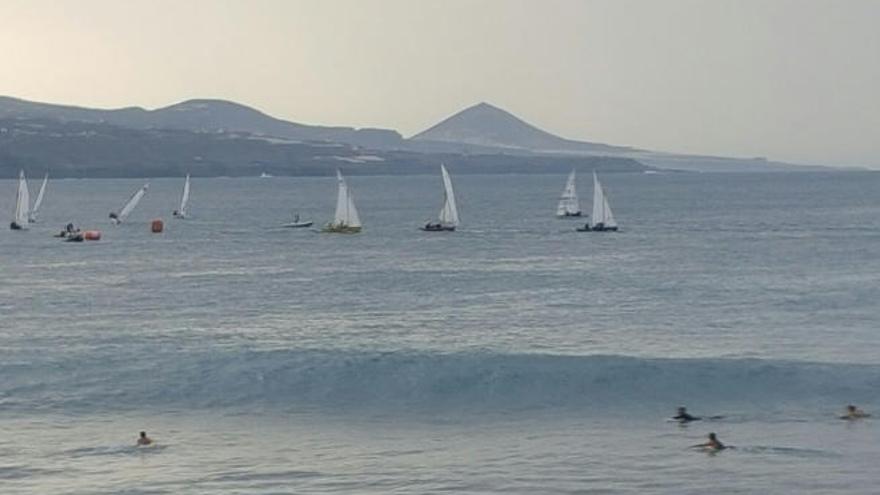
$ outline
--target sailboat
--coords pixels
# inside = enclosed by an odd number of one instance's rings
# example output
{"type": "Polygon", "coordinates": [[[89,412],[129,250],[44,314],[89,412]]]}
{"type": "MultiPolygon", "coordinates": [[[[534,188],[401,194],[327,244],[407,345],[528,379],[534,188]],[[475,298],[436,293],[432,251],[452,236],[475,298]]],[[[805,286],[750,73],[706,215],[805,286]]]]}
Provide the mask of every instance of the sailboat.
{"type": "Polygon", "coordinates": [[[576,229],[579,231],[617,231],[618,227],[607,199],[607,198],[594,170],[593,175],[594,182],[593,205],[591,220],[582,228],[576,229]]]}
{"type": "Polygon", "coordinates": [[[30,211],[28,219],[29,223],[36,223],[41,205],[42,204],[47,185],[48,177],[48,173],[46,173],[43,180],[36,199],[33,206],[30,211]]]}
{"type": "Polygon", "coordinates": [[[340,171],[337,168],[338,195],[337,198],[337,203],[334,220],[323,228],[321,232],[330,233],[344,233],[349,234],[361,232],[362,227],[357,210],[355,206],[352,193],[340,171]]]}
{"type": "Polygon", "coordinates": [[[180,205],[178,209],[173,211],[173,217],[183,219],[187,218],[188,214],[188,203],[190,195],[190,176],[191,175],[187,174],[185,180],[180,205]]]}
{"type": "Polygon", "coordinates": [[[302,220],[299,213],[295,213],[292,221],[281,225],[282,227],[289,228],[302,228],[311,227],[313,224],[313,222],[309,220],[302,220]]]}
{"type": "Polygon", "coordinates": [[[451,180],[447,170],[444,165],[441,165],[441,172],[443,181],[444,201],[438,217],[438,223],[427,222],[421,229],[425,231],[454,231],[459,223],[459,218],[456,204],[451,180]]]}
{"type": "Polygon", "coordinates": [[[557,217],[561,218],[572,217],[580,217],[582,213],[580,209],[579,201],[576,190],[576,174],[574,168],[569,175],[564,189],[560,197],[557,209],[557,217]]]}
{"type": "Polygon", "coordinates": [[[119,213],[111,212],[109,216],[114,224],[117,225],[121,224],[131,213],[140,201],[146,192],[149,186],[148,183],[134,193],[119,213]]]}
{"type": "Polygon", "coordinates": [[[10,229],[15,230],[24,230],[29,228],[28,222],[29,210],[29,193],[25,176],[24,171],[21,169],[20,174],[13,220],[10,225],[10,229]]]}

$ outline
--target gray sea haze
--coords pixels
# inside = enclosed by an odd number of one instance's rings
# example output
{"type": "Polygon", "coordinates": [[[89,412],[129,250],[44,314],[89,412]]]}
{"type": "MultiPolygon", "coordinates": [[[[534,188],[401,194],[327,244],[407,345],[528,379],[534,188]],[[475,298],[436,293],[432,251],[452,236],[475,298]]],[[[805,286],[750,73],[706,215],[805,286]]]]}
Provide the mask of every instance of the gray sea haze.
{"type": "MultiPolygon", "coordinates": [[[[423,233],[417,228],[439,211],[442,193],[438,176],[348,177],[365,227],[359,236],[332,235],[278,228],[296,212],[320,225],[331,218],[336,195],[334,178],[193,179],[191,220],[171,220],[184,180],[152,180],[149,192],[125,225],[112,227],[107,218],[144,180],[50,180],[40,222],[27,232],[0,231],[0,494],[550,493],[875,493],[880,476],[880,426],[875,419],[850,424],[835,418],[849,401],[880,414],[880,173],[602,175],[621,233],[575,233],[576,222],[553,218],[565,175],[453,176],[463,223],[456,233],[423,233]],[[69,244],[52,237],[68,221],[104,231],[100,242],[69,244]],[[739,448],[712,456],[686,449],[711,431],[739,448]],[[696,413],[726,417],[680,427],[665,420],[682,403],[696,413]],[[132,447],[138,430],[147,430],[159,446],[142,449],[132,447]],[[166,233],[151,235],[147,223],[156,216],[166,219],[166,233]]],[[[0,180],[0,208],[11,215],[16,183],[0,180]]],[[[579,177],[582,205],[591,204],[591,179],[579,177]]],[[[32,171],[32,195],[42,171],[32,171]]]]}

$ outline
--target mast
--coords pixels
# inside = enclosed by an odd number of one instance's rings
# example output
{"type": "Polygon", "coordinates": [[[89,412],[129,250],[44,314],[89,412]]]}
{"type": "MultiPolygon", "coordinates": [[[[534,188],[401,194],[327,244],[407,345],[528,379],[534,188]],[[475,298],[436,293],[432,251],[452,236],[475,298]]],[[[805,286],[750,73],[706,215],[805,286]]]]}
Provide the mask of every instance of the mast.
{"type": "Polygon", "coordinates": [[[614,227],[617,225],[613,217],[611,209],[595,171],[593,173],[594,185],[593,206],[591,222],[591,226],[595,227],[596,225],[601,223],[606,227],[614,227]]]}
{"type": "Polygon", "coordinates": [[[187,173],[186,177],[180,204],[178,211],[181,216],[186,216],[186,211],[190,194],[190,175],[187,173]]]}
{"type": "Polygon", "coordinates": [[[148,183],[134,193],[118,215],[117,222],[120,223],[126,219],[134,209],[140,201],[146,192],[150,184],[148,183]]]}
{"type": "Polygon", "coordinates": [[[573,169],[569,175],[564,189],[560,197],[557,210],[557,216],[563,216],[577,214],[580,210],[579,201],[576,190],[576,179],[575,170],[573,169]]]}
{"type": "Polygon", "coordinates": [[[451,179],[445,166],[441,164],[441,172],[444,188],[444,202],[439,214],[439,221],[442,225],[454,227],[458,226],[459,222],[459,218],[451,179]]]}
{"type": "Polygon", "coordinates": [[[19,181],[17,193],[16,204],[14,215],[14,222],[22,229],[28,229],[29,203],[29,193],[25,176],[24,171],[20,169],[19,181]]]}
{"type": "Polygon", "coordinates": [[[346,227],[361,227],[359,216],[355,206],[352,193],[348,186],[339,169],[337,169],[338,192],[337,199],[337,204],[334,221],[334,225],[346,227]]]}
{"type": "Polygon", "coordinates": [[[36,222],[39,212],[44,196],[46,190],[48,178],[48,173],[46,173],[43,180],[36,199],[32,208],[29,215],[29,222],[36,222]]]}

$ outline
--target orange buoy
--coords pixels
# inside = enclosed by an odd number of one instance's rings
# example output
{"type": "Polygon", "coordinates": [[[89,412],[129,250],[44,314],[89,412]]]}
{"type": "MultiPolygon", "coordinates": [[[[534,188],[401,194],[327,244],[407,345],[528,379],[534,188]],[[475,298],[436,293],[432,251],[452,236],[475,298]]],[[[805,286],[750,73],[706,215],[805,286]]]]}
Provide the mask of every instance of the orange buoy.
{"type": "Polygon", "coordinates": [[[96,241],[101,239],[101,231],[95,230],[86,230],[83,234],[84,239],[87,240],[92,241],[96,241]]]}
{"type": "Polygon", "coordinates": [[[154,219],[151,223],[151,232],[154,233],[162,233],[164,229],[164,222],[160,219],[154,219]]]}

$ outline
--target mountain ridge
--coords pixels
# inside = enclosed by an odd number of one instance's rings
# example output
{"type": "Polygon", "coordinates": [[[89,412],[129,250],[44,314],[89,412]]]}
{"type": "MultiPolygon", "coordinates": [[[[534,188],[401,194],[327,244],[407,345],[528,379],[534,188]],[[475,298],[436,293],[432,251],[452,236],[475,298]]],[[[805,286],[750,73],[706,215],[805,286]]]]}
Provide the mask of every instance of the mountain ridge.
{"type": "Polygon", "coordinates": [[[43,119],[61,122],[81,122],[112,125],[140,130],[171,129],[191,132],[233,135],[239,133],[280,143],[322,142],[328,145],[341,144],[365,149],[430,154],[450,154],[464,156],[476,154],[527,157],[535,161],[556,156],[567,157],[608,157],[634,160],[651,167],[684,171],[741,172],[823,170],[829,168],[770,161],[763,158],[738,158],[651,151],[636,148],[568,139],[554,135],[490,103],[482,102],[463,109],[407,139],[397,131],[389,129],[310,125],[293,122],[274,117],[258,109],[228,100],[200,98],[187,100],[151,110],[135,106],[112,109],[99,109],[77,106],[35,102],[7,96],[0,96],[0,119],[43,119]]]}
{"type": "Polygon", "coordinates": [[[396,131],[387,129],[359,128],[339,126],[321,126],[296,123],[273,117],[255,108],[232,101],[219,99],[191,99],[151,110],[136,106],[113,109],[99,109],[77,106],[35,102],[7,96],[0,96],[0,118],[38,118],[97,123],[105,123],[137,129],[163,128],[201,132],[245,132],[298,141],[326,141],[346,143],[362,146],[388,146],[402,141],[402,136],[396,131]]]}
{"type": "Polygon", "coordinates": [[[578,141],[559,137],[523,120],[509,112],[486,102],[481,102],[464,109],[446,118],[429,128],[410,137],[409,141],[428,141],[451,142],[535,151],[545,151],[600,153],[616,153],[632,151],[632,148],[585,141],[578,141]]]}

